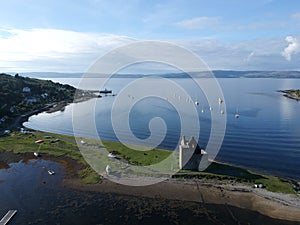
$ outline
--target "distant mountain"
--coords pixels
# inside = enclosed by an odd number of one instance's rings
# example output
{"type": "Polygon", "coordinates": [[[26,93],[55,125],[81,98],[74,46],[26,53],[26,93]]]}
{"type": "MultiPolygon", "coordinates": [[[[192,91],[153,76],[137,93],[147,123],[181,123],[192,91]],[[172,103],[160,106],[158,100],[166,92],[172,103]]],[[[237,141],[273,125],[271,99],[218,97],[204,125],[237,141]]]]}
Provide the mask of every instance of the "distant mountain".
{"type": "Polygon", "coordinates": [[[300,78],[300,71],[223,71],[219,70],[217,71],[213,71],[214,75],[219,78],[300,78]]]}
{"type": "MultiPolygon", "coordinates": [[[[211,72],[216,76],[214,77],[221,78],[296,78],[296,79],[300,78],[300,71],[245,71],[223,70],[215,70],[211,72]]],[[[30,73],[22,73],[22,76],[26,76],[34,78],[80,78],[82,77],[84,73],[65,73],[43,72],[34,72],[30,73]]],[[[117,74],[112,77],[117,78],[136,78],[149,77],[149,76],[153,77],[176,78],[185,78],[190,77],[185,73],[163,73],[159,74],[117,74]]],[[[211,77],[210,72],[206,71],[200,72],[190,72],[190,74],[196,77],[211,77]]],[[[97,77],[97,78],[102,77],[107,77],[102,74],[85,74],[85,76],[90,78],[97,77]]]]}

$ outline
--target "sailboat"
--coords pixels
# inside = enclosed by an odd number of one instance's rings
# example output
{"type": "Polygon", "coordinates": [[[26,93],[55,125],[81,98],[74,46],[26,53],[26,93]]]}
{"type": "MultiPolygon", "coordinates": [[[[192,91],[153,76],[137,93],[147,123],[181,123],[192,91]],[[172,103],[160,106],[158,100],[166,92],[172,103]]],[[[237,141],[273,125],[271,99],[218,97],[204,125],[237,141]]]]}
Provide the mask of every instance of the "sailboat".
{"type": "Polygon", "coordinates": [[[239,118],[240,116],[238,112],[238,110],[236,110],[235,118],[239,118]]]}

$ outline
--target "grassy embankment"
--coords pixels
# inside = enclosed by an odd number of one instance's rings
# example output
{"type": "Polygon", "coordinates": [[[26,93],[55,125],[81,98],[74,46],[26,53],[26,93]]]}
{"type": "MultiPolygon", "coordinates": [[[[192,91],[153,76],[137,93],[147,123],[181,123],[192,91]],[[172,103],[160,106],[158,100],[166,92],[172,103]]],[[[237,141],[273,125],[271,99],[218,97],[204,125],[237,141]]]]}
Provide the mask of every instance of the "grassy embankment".
{"type": "MultiPolygon", "coordinates": [[[[74,137],[64,135],[41,132],[38,131],[27,134],[23,134],[19,132],[15,132],[8,136],[2,137],[0,139],[0,151],[7,151],[19,154],[37,151],[39,148],[39,153],[54,156],[62,156],[70,158],[82,165],[82,169],[78,172],[78,176],[81,178],[82,182],[92,184],[101,182],[100,176],[87,164],[77,146],[74,137]],[[45,143],[39,144],[34,142],[38,139],[43,139],[45,143]],[[58,139],[59,141],[54,142],[52,141],[58,139]]],[[[293,189],[292,185],[287,181],[277,177],[260,175],[241,168],[220,163],[213,162],[204,172],[184,171],[180,171],[172,176],[175,178],[189,178],[212,179],[222,180],[226,183],[231,181],[251,184],[256,183],[260,183],[266,186],[266,189],[273,192],[292,193],[296,193],[293,189]]],[[[122,144],[117,142],[103,141],[103,143],[108,151],[113,153],[129,162],[131,164],[147,166],[159,162],[168,157],[171,153],[170,151],[166,150],[155,149],[150,151],[134,151],[130,149],[122,144]]],[[[93,144],[93,139],[84,139],[89,144],[93,144]]]]}

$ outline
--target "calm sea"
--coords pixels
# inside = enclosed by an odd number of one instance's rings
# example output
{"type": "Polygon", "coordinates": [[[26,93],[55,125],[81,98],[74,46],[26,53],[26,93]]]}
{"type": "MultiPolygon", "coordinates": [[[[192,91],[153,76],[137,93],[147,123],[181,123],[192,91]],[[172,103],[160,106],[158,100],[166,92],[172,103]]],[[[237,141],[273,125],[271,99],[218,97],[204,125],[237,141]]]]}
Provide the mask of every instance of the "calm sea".
{"type": "MultiPolygon", "coordinates": [[[[225,103],[219,105],[216,99],[212,106],[213,112],[227,118],[225,137],[217,157],[218,160],[265,173],[300,179],[300,102],[286,98],[276,91],[284,89],[300,89],[300,79],[234,78],[217,79],[223,92],[225,103]],[[235,118],[237,111],[241,117],[235,118]],[[220,114],[222,110],[226,111],[224,115],[220,114]]],[[[135,138],[143,140],[150,136],[149,122],[155,117],[159,117],[166,123],[166,133],[161,133],[158,129],[155,135],[164,135],[163,141],[158,146],[162,148],[175,149],[180,138],[181,123],[179,119],[183,116],[188,117],[170,104],[168,98],[148,97],[136,103],[130,110],[128,121],[131,131],[123,130],[117,130],[112,129],[111,109],[118,96],[109,96],[76,104],[76,109],[80,111],[76,114],[77,120],[81,121],[79,132],[81,136],[94,137],[98,135],[103,139],[118,141],[116,131],[126,137],[127,142],[134,142],[135,138]],[[91,109],[95,111],[95,119],[97,134],[93,133],[84,121],[91,118],[91,109]]],[[[30,117],[28,122],[23,123],[26,127],[45,131],[73,135],[72,118],[72,112],[75,105],[71,104],[62,111],[51,113],[43,113],[30,117]]],[[[205,96],[189,78],[171,79],[184,88],[189,94],[192,104],[198,100],[200,104],[196,108],[200,125],[200,134],[199,143],[202,148],[206,147],[211,131],[212,116],[208,106],[212,105],[206,100],[205,96]]],[[[129,78],[113,78],[104,86],[119,94],[133,79],[129,78]]],[[[80,79],[56,78],[55,81],[77,86],[80,79]]],[[[174,89],[174,95],[170,97],[189,104],[189,99],[179,97],[174,89]]],[[[139,90],[132,90],[128,97],[133,100],[139,90]]],[[[100,88],[95,84],[91,84],[90,89],[100,88]]],[[[120,115],[124,112],[120,110],[120,115]]]]}

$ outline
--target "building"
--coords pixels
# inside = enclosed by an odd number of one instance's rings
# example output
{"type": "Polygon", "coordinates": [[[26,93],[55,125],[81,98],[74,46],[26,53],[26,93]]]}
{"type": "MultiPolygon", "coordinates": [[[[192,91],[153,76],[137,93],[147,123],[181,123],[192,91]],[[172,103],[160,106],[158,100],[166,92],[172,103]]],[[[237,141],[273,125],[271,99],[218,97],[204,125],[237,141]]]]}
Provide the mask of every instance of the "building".
{"type": "Polygon", "coordinates": [[[201,171],[205,170],[208,166],[209,165],[208,160],[208,156],[207,152],[203,150],[198,146],[197,142],[194,137],[190,137],[192,138],[190,140],[186,140],[185,136],[183,136],[181,142],[179,146],[179,167],[180,169],[189,170],[194,170],[201,171]]]}
{"type": "Polygon", "coordinates": [[[33,104],[31,103],[36,103],[38,101],[37,98],[33,97],[27,97],[23,100],[26,101],[28,103],[33,104]]]}
{"type": "Polygon", "coordinates": [[[48,94],[47,93],[43,93],[42,95],[41,93],[41,97],[44,99],[48,97],[48,94]]]}
{"type": "Polygon", "coordinates": [[[32,92],[30,91],[32,90],[28,87],[24,87],[22,91],[26,93],[32,92]]]}

